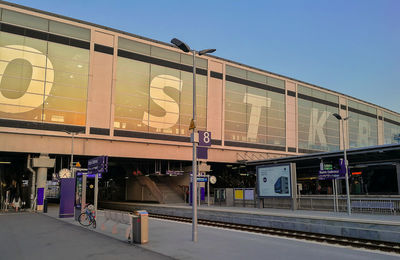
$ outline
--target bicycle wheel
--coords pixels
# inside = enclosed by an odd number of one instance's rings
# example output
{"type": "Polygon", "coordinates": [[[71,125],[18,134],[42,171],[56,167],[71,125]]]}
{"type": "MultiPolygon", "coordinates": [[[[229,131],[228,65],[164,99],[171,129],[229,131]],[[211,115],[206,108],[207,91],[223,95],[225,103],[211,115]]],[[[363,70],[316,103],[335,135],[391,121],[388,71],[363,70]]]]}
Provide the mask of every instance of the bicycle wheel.
{"type": "Polygon", "coordinates": [[[85,213],[81,213],[79,216],[79,220],[78,218],[80,224],[84,226],[90,226],[88,225],[92,224],[92,222],[89,216],[85,213]]]}
{"type": "Polygon", "coordinates": [[[93,219],[92,224],[93,228],[96,228],[96,221],[97,220],[93,219]]]}

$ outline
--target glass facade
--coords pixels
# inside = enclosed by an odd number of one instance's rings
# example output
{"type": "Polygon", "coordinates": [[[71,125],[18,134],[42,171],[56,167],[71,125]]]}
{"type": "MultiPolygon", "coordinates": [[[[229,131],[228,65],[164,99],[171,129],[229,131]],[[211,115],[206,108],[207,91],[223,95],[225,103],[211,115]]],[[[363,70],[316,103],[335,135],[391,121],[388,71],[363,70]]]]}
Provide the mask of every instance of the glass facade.
{"type": "MultiPolygon", "coordinates": [[[[285,146],[286,142],[285,137],[285,95],[274,91],[270,91],[265,89],[229,81],[226,81],[225,102],[225,140],[279,146],[285,146]]],[[[243,78],[249,81],[261,83],[266,85],[269,77],[229,66],[226,66],[227,75],[243,78]]],[[[276,79],[280,87],[284,88],[284,81],[276,79]]]]}
{"type": "MultiPolygon", "coordinates": [[[[86,126],[87,115],[90,57],[90,48],[102,42],[91,42],[91,30],[77,26],[6,9],[0,9],[0,118],[5,119],[73,125],[78,126],[86,126]]],[[[113,57],[116,61],[116,67],[109,76],[116,80],[115,91],[108,105],[114,109],[114,136],[137,136],[173,140],[188,140],[177,136],[190,136],[189,125],[192,118],[193,100],[192,56],[156,43],[146,43],[142,38],[135,41],[118,36],[118,57],[113,57]],[[139,135],[118,130],[156,134],[175,135],[172,138],[158,135],[139,135]]],[[[208,59],[203,56],[196,58],[197,74],[196,78],[197,116],[197,129],[207,130],[207,109],[208,75],[214,79],[222,79],[225,96],[215,107],[223,107],[224,121],[216,126],[209,126],[208,129],[224,129],[222,145],[285,151],[286,145],[286,81],[275,75],[258,71],[250,68],[242,69],[229,62],[220,61],[225,68],[225,75],[215,71],[208,73],[208,59]]],[[[301,152],[334,151],[339,150],[340,136],[340,122],[331,114],[339,112],[339,96],[331,93],[297,84],[297,133],[293,133],[295,129],[289,129],[292,150],[301,152]],[[296,148],[294,143],[296,137],[298,143],[296,148]]],[[[377,145],[380,139],[386,144],[399,142],[396,137],[400,134],[400,115],[390,111],[382,113],[383,127],[382,136],[378,136],[378,117],[377,108],[341,97],[348,100],[348,104],[340,109],[348,109],[348,140],[351,148],[377,145]]],[[[98,128],[112,134],[112,129],[101,129],[102,122],[94,122],[89,128],[98,128]]],[[[64,126],[49,125],[51,129],[61,130],[64,126]]],[[[35,124],[29,124],[34,129],[41,129],[35,124]]],[[[7,126],[10,120],[3,120],[3,125],[7,126]]],[[[288,91],[289,96],[296,96],[292,91],[288,91]]]]}
{"type": "Polygon", "coordinates": [[[350,100],[348,102],[348,113],[349,117],[348,124],[349,132],[348,130],[349,138],[349,147],[352,148],[371,146],[378,145],[378,133],[377,112],[376,108],[375,108],[350,100]]]}
{"type": "MultiPolygon", "coordinates": [[[[153,64],[151,59],[147,62],[140,61],[123,57],[118,57],[117,62],[117,72],[114,127],[117,129],[178,135],[189,136],[189,125],[192,118],[193,101],[193,73],[166,66],[153,64]]],[[[151,53],[153,57],[166,59],[177,64],[181,64],[181,53],[161,49],[157,47],[149,46],[129,40],[123,39],[119,47],[128,51],[134,51],[144,53],[151,53]]],[[[197,128],[200,130],[206,130],[207,100],[207,76],[197,74],[196,79],[196,114],[197,128]]]]}
{"type": "Polygon", "coordinates": [[[338,107],[338,96],[327,93],[299,85],[298,90],[299,95],[298,102],[298,143],[299,149],[302,149],[316,151],[332,151],[339,150],[340,141],[339,140],[339,121],[331,114],[339,112],[338,107]]]}
{"type": "MultiPolygon", "coordinates": [[[[26,32],[22,35],[1,31],[0,37],[0,117],[4,118],[67,124],[84,126],[86,122],[86,113],[89,67],[89,50],[53,42],[41,38],[48,34],[43,33],[40,37],[29,37],[26,32]]],[[[45,31],[49,31],[49,21],[44,19],[2,9],[2,21],[45,31]]],[[[80,35],[90,39],[90,30],[79,28],[80,35]]],[[[70,35],[74,35],[74,31],[77,27],[68,25],[70,35]]]]}
{"type": "Polygon", "coordinates": [[[400,137],[400,116],[399,116],[385,112],[383,113],[384,120],[383,126],[384,130],[384,144],[388,144],[399,143],[398,137],[400,137]]]}

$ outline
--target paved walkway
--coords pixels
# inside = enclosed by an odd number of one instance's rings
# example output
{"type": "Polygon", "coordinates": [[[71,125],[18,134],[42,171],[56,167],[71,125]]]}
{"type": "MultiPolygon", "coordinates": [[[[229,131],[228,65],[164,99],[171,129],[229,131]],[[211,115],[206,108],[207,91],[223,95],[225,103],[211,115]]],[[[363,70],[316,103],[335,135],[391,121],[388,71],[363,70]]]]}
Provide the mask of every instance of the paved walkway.
{"type": "Polygon", "coordinates": [[[9,260],[44,260],[51,259],[64,260],[91,259],[119,259],[172,259],[166,256],[135,245],[131,245],[112,238],[71,224],[42,214],[34,213],[20,213],[18,214],[0,214],[0,259],[9,260]]]}
{"type": "MultiPolygon", "coordinates": [[[[271,236],[209,227],[199,225],[199,229],[198,236],[199,240],[196,244],[191,241],[191,224],[149,218],[149,243],[135,246],[178,259],[190,259],[201,260],[210,259],[227,260],[244,259],[248,260],[253,259],[272,259],[276,260],[285,259],[297,259],[318,260],[323,258],[325,260],[347,259],[358,260],[373,260],[400,259],[400,255],[382,253],[330,245],[271,236]]],[[[101,210],[98,215],[98,228],[94,229],[81,227],[71,218],[61,220],[90,233],[99,232],[106,234],[120,240],[120,243],[126,245],[126,238],[122,235],[112,235],[110,230],[102,231],[100,227],[102,220],[102,214],[101,210]]],[[[57,217],[57,208],[50,207],[48,215],[57,217]]]]}

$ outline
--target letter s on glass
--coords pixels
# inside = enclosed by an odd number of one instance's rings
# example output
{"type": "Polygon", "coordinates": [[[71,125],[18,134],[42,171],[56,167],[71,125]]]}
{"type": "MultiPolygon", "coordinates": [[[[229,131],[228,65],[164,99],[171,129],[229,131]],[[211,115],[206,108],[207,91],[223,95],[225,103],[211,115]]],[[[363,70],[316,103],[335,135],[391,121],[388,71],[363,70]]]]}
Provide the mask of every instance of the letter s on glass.
{"type": "Polygon", "coordinates": [[[144,113],[142,123],[154,128],[163,129],[168,129],[175,125],[178,121],[179,117],[179,107],[178,103],[164,92],[164,87],[170,87],[175,89],[181,91],[183,83],[179,78],[173,76],[167,75],[158,75],[152,79],[150,86],[150,96],[154,102],[165,110],[165,116],[154,116],[145,111],[144,113]]]}
{"type": "Polygon", "coordinates": [[[0,103],[11,106],[6,106],[0,107],[0,111],[8,113],[21,113],[30,111],[42,105],[47,98],[52,88],[54,79],[54,72],[52,63],[44,54],[36,49],[27,46],[17,45],[8,45],[0,48],[0,59],[7,62],[0,62],[0,82],[2,81],[5,70],[10,62],[16,59],[23,59],[29,62],[32,67],[32,78],[26,91],[20,98],[8,98],[3,95],[0,90],[0,103]],[[33,78],[44,82],[33,81],[33,78]],[[19,106],[17,110],[12,106],[19,106]],[[46,88],[45,85],[45,80],[46,82],[46,88]]]}

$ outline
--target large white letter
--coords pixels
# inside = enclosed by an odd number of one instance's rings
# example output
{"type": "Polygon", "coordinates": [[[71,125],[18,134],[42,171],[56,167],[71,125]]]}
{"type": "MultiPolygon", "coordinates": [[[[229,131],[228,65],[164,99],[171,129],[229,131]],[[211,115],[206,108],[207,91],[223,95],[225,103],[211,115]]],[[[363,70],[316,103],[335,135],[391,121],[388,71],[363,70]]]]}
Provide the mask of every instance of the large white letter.
{"type": "Polygon", "coordinates": [[[271,98],[265,98],[267,97],[252,94],[246,93],[243,102],[253,105],[251,107],[250,118],[248,127],[247,136],[248,140],[256,140],[257,138],[258,131],[261,112],[262,107],[270,107],[271,103],[271,98]]]}
{"type": "Polygon", "coordinates": [[[326,111],[322,112],[322,116],[318,119],[319,110],[316,108],[312,108],[310,116],[310,121],[309,136],[308,140],[310,145],[315,145],[316,143],[316,135],[318,136],[321,146],[327,146],[327,143],[326,138],[323,131],[323,127],[325,124],[327,119],[330,114],[330,112],[326,111]]]}
{"type": "Polygon", "coordinates": [[[6,61],[6,63],[0,61],[0,82],[1,82],[8,64],[15,59],[23,59],[29,62],[32,66],[32,77],[29,85],[25,93],[20,98],[6,98],[0,90],[0,103],[10,105],[19,106],[18,110],[10,106],[4,106],[0,107],[0,111],[8,113],[18,113],[30,111],[42,105],[47,98],[52,88],[54,77],[54,72],[52,63],[45,55],[36,49],[27,46],[15,45],[9,45],[4,47],[0,47],[0,60],[6,61]],[[46,87],[43,85],[46,80],[46,87]],[[44,93],[46,97],[42,97],[44,93]],[[32,79],[36,79],[33,82],[32,79]]]}
{"type": "Polygon", "coordinates": [[[179,117],[179,107],[178,103],[165,93],[164,90],[165,87],[170,87],[175,89],[181,92],[183,81],[176,77],[168,75],[159,75],[154,77],[150,85],[150,96],[154,102],[165,110],[165,116],[154,116],[145,111],[142,120],[143,124],[156,128],[161,129],[168,129],[175,125],[178,121],[179,117]]]}

